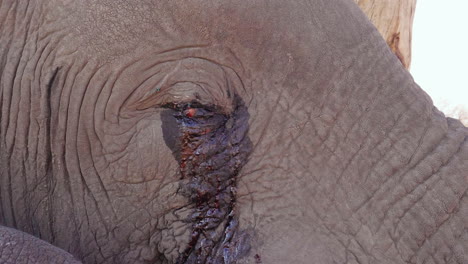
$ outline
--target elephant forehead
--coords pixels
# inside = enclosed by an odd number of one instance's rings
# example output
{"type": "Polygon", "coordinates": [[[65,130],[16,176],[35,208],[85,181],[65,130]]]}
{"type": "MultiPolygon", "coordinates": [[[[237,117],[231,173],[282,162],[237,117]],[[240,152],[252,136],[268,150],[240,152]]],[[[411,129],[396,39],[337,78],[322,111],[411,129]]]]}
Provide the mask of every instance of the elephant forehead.
{"type": "Polygon", "coordinates": [[[143,54],[149,50],[157,52],[188,46],[202,46],[221,45],[231,48],[245,63],[266,61],[271,62],[268,58],[275,54],[284,54],[283,59],[275,55],[275,60],[280,63],[286,62],[293,57],[300,57],[323,46],[326,36],[321,30],[322,22],[314,16],[320,12],[320,8],[311,9],[309,2],[259,1],[124,1],[76,1],[70,9],[69,25],[73,32],[73,40],[80,50],[89,57],[99,57],[103,60],[128,54],[138,50],[143,54]]]}
{"type": "Polygon", "coordinates": [[[88,1],[84,3],[77,3],[76,13],[72,16],[79,20],[75,27],[83,34],[89,34],[91,43],[97,45],[102,44],[111,45],[117,42],[123,43],[128,42],[151,41],[153,45],[168,47],[166,41],[195,42],[206,42],[217,38],[222,39],[237,31],[236,38],[240,40],[249,37],[253,30],[257,31],[255,35],[260,36],[260,28],[265,33],[276,28],[279,20],[279,11],[273,12],[265,12],[265,6],[250,6],[259,4],[235,3],[225,4],[227,3],[208,1],[153,1],[149,2],[137,0],[124,2],[114,1],[88,1]]]}

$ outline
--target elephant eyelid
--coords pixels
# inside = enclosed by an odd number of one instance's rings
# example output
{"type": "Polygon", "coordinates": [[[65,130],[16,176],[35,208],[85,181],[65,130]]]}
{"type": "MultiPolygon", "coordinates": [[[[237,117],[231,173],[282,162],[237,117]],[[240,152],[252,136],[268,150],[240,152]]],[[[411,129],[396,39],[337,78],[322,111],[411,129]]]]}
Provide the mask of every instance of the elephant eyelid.
{"type": "Polygon", "coordinates": [[[135,110],[144,110],[150,108],[167,108],[178,111],[182,111],[189,107],[194,108],[200,108],[210,112],[225,114],[232,112],[232,99],[221,99],[211,94],[206,89],[202,92],[190,90],[191,89],[178,90],[171,87],[173,89],[168,89],[162,90],[157,93],[153,93],[138,101],[135,105],[135,110]]]}

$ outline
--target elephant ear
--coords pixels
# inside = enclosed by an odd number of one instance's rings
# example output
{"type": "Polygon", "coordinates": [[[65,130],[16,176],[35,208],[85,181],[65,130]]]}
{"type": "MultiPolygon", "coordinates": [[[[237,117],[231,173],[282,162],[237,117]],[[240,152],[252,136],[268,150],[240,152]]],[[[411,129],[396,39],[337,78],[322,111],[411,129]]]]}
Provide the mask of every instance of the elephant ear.
{"type": "Polygon", "coordinates": [[[75,264],[82,263],[75,259],[72,255],[48,243],[28,234],[11,228],[0,226],[0,263],[9,264],[50,264],[56,263],[65,264],[75,264]]]}

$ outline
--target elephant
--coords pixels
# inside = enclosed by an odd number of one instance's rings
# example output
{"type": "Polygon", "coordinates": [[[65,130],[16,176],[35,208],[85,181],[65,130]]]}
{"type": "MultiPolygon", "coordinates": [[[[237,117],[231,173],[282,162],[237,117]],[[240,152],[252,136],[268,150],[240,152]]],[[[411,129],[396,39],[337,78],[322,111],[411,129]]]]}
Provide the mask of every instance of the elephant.
{"type": "Polygon", "coordinates": [[[367,18],[352,0],[242,1],[175,0],[87,1],[53,0],[48,1],[4,0],[0,2],[0,258],[3,263],[227,263],[468,263],[468,129],[457,120],[446,117],[434,107],[430,98],[414,81],[367,18]]]}

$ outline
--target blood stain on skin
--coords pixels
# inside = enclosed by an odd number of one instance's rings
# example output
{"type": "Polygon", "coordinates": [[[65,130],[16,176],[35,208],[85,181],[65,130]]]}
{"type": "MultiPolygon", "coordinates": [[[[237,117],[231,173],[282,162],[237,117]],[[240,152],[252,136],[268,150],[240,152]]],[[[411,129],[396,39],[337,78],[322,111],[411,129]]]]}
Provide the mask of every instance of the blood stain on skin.
{"type": "Polygon", "coordinates": [[[254,259],[255,257],[255,263],[257,264],[261,264],[262,263],[261,256],[259,254],[255,254],[254,259]]]}
{"type": "Polygon", "coordinates": [[[252,150],[252,144],[248,136],[248,123],[249,115],[246,107],[240,98],[236,97],[235,102],[236,106],[234,111],[228,115],[216,111],[216,107],[200,105],[195,102],[188,104],[169,104],[164,107],[174,110],[173,114],[178,128],[179,146],[175,148],[175,155],[179,163],[182,181],[181,192],[194,204],[195,208],[187,221],[192,223],[192,232],[190,241],[187,248],[180,256],[176,263],[234,263],[239,259],[247,254],[250,249],[251,234],[246,231],[240,230],[235,208],[236,198],[237,175],[246,162],[252,150]]]}

